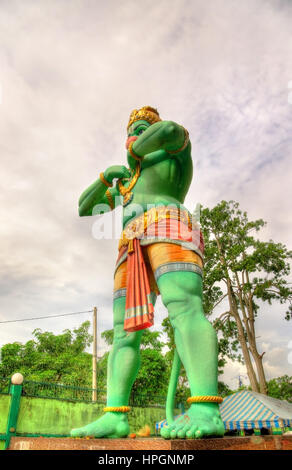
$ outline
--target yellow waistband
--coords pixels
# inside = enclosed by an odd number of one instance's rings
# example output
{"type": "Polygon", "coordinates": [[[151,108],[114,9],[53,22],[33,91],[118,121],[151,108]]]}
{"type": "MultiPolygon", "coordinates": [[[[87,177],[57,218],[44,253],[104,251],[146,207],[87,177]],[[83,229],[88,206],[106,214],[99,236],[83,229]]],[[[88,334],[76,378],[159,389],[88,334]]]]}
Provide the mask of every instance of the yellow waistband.
{"type": "Polygon", "coordinates": [[[119,250],[123,247],[128,245],[133,238],[141,238],[146,231],[149,226],[154,223],[158,223],[165,219],[174,219],[178,220],[186,225],[195,227],[199,228],[197,223],[187,210],[182,210],[176,207],[162,206],[154,207],[137,217],[128,224],[123,231],[119,243],[119,250]]]}

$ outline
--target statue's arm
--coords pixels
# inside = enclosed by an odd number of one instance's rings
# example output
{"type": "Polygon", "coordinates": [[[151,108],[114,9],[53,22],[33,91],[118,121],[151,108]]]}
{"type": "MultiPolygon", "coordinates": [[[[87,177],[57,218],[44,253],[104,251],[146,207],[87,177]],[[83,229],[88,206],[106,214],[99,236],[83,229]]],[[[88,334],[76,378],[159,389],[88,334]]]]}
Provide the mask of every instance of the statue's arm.
{"type": "MultiPolygon", "coordinates": [[[[176,157],[180,154],[176,151],[184,146],[186,135],[184,128],[178,124],[172,121],[161,121],[150,126],[132,145],[132,149],[137,155],[142,157],[147,156],[142,163],[142,168],[159,162],[166,158],[170,158],[172,155],[176,157]]],[[[187,146],[191,146],[189,142],[187,146]]]]}
{"type": "MultiPolygon", "coordinates": [[[[79,216],[89,216],[94,215],[93,209],[99,204],[104,204],[108,205],[110,209],[114,209],[119,204],[120,196],[118,189],[115,187],[109,188],[103,183],[101,179],[97,179],[94,183],[89,186],[82,194],[79,199],[79,216]]],[[[130,174],[127,168],[123,166],[118,165],[109,167],[104,173],[104,178],[111,184],[114,178],[126,178],[130,176],[130,174]]]]}

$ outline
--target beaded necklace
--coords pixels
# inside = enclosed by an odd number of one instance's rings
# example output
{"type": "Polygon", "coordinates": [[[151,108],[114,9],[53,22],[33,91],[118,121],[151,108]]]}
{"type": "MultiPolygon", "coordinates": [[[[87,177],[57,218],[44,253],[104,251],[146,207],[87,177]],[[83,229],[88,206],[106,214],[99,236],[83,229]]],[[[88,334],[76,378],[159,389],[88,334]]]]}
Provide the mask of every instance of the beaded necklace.
{"type": "MultiPolygon", "coordinates": [[[[140,161],[137,161],[136,167],[135,169],[135,173],[129,178],[128,179],[130,182],[128,187],[125,187],[122,183],[122,179],[118,179],[118,186],[120,194],[123,196],[123,205],[124,207],[132,201],[133,197],[133,192],[131,191],[134,187],[140,175],[141,169],[141,165],[140,161]]],[[[133,171],[132,169],[131,172],[133,171]]]]}

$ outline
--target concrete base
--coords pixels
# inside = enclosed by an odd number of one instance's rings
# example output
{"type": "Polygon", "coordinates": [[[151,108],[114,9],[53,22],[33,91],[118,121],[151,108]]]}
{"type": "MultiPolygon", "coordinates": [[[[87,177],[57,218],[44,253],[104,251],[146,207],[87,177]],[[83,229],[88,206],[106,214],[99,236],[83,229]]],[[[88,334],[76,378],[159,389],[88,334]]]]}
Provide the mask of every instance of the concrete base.
{"type": "Polygon", "coordinates": [[[292,436],[253,436],[249,437],[234,437],[214,438],[193,440],[187,439],[165,440],[161,438],[139,438],[133,439],[129,438],[121,439],[98,439],[72,438],[12,437],[10,444],[9,450],[100,450],[104,451],[111,450],[208,450],[292,450],[292,436]]]}

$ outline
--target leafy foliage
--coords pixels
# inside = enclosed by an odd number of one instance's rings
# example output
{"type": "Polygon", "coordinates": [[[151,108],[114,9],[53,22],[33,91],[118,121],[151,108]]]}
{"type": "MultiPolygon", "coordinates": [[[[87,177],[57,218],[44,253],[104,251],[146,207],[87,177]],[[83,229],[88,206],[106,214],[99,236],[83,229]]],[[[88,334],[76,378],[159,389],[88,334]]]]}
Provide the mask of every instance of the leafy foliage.
{"type": "Polygon", "coordinates": [[[138,396],[142,400],[141,404],[159,403],[159,399],[163,405],[166,396],[168,383],[168,375],[167,364],[165,358],[160,352],[153,348],[141,349],[141,366],[131,392],[131,396],[137,404],[137,400],[138,396]],[[143,398],[145,395],[145,401],[143,398]]]}
{"type": "Polygon", "coordinates": [[[225,397],[234,393],[224,382],[220,381],[218,381],[218,393],[221,397],[225,397]]]}
{"type": "Polygon", "coordinates": [[[292,314],[292,291],[286,278],[290,272],[290,261],[292,254],[283,244],[271,241],[265,242],[259,240],[254,236],[267,224],[261,219],[249,221],[246,212],[239,210],[239,204],[233,201],[222,201],[212,209],[203,208],[201,212],[201,221],[205,244],[204,285],[204,309],[207,315],[217,312],[220,307],[223,311],[213,323],[219,335],[219,343],[223,357],[245,362],[253,390],[266,393],[266,386],[262,361],[263,354],[258,354],[255,331],[255,321],[259,313],[264,311],[260,307],[260,303],[277,301],[290,304],[285,317],[288,321],[292,314]],[[253,367],[250,355],[256,364],[257,376],[253,367]]]}
{"type": "Polygon", "coordinates": [[[285,375],[280,377],[272,379],[267,383],[268,389],[268,394],[269,396],[283,400],[287,400],[287,401],[292,403],[292,376],[285,375]]]}
{"type": "Polygon", "coordinates": [[[88,321],[72,331],[67,329],[61,335],[55,335],[50,332],[42,332],[39,328],[33,331],[34,339],[24,344],[18,343],[5,344],[2,348],[2,360],[0,364],[0,375],[5,376],[11,376],[14,372],[19,372],[23,374],[26,380],[33,380],[47,382],[55,382],[71,385],[90,386],[91,374],[90,376],[92,356],[85,352],[85,348],[91,344],[92,338],[88,331],[91,323],[88,321]]]}

